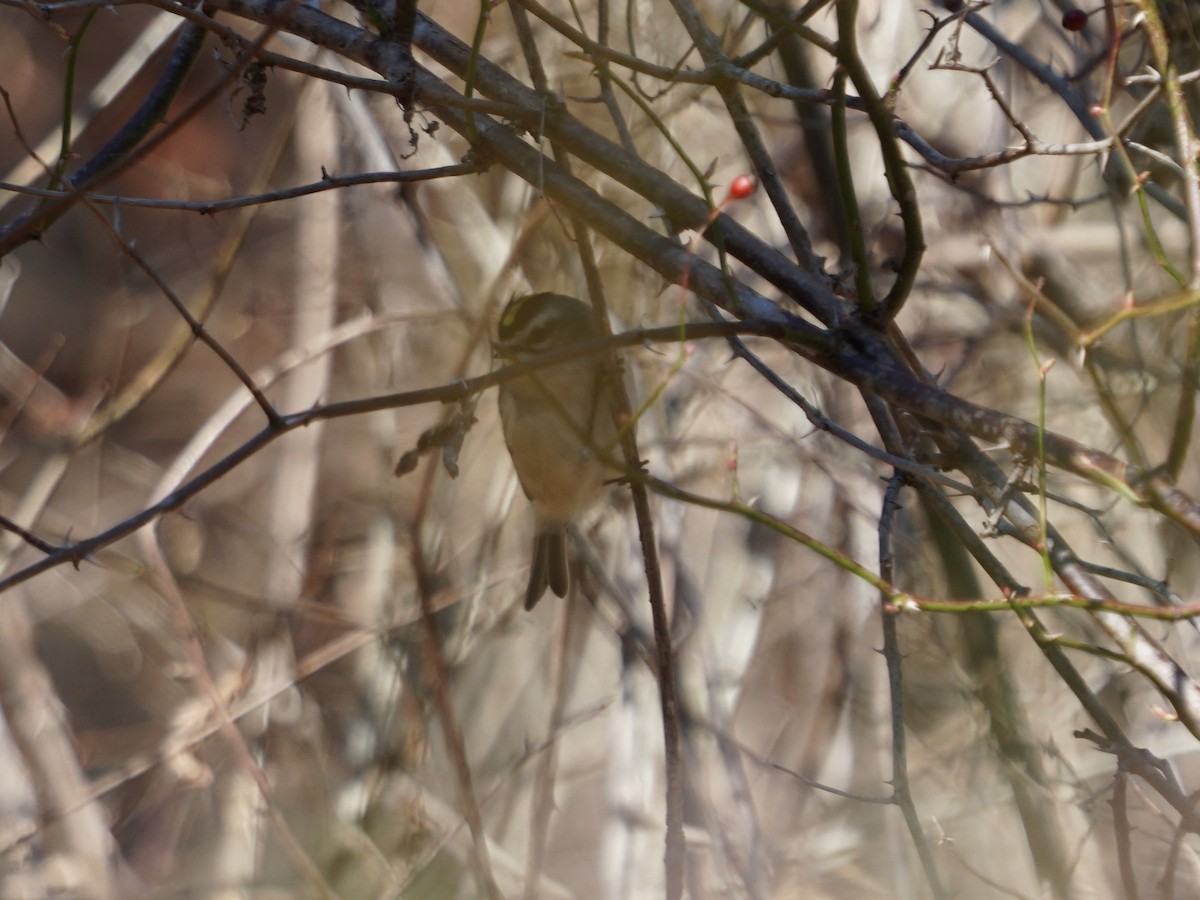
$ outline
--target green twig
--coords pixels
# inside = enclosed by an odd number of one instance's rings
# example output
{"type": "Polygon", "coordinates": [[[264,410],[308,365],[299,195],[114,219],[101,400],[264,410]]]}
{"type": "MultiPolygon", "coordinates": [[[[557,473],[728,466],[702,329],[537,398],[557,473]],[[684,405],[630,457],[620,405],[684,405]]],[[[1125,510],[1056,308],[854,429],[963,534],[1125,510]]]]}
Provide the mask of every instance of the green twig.
{"type": "Polygon", "coordinates": [[[47,187],[51,190],[56,190],[62,185],[62,178],[70,155],[73,138],[72,129],[72,113],[74,102],[75,79],[80,46],[98,10],[90,10],[70,41],[64,83],[62,131],[58,160],[50,176],[47,187]]]}
{"type": "Polygon", "coordinates": [[[856,194],[850,158],[846,118],[846,96],[845,89],[848,73],[844,66],[839,66],[834,75],[833,87],[834,101],[831,111],[832,140],[834,158],[847,228],[847,237],[854,267],[854,279],[859,305],[868,315],[877,311],[877,302],[871,280],[860,210],[856,194]]]}

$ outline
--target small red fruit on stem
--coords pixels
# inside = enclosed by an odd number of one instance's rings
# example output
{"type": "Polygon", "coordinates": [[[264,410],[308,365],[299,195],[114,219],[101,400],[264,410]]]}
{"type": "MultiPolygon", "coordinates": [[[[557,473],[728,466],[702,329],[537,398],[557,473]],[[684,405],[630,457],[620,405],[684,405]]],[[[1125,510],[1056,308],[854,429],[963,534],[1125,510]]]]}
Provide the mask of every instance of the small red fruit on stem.
{"type": "Polygon", "coordinates": [[[730,185],[727,196],[729,200],[738,200],[743,199],[753,194],[756,189],[757,185],[754,179],[748,175],[742,174],[734,178],[730,185]]]}
{"type": "Polygon", "coordinates": [[[1088,18],[1088,14],[1078,8],[1074,8],[1064,13],[1062,17],[1062,27],[1066,30],[1074,32],[1080,31],[1086,26],[1088,18]]]}

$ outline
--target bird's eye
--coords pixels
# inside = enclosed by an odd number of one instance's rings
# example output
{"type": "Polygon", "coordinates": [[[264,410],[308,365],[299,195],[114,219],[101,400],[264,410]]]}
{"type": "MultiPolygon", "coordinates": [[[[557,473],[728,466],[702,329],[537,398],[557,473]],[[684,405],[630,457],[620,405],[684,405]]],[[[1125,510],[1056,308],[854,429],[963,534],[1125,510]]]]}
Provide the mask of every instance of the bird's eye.
{"type": "Polygon", "coordinates": [[[543,323],[531,329],[528,333],[526,344],[532,347],[539,347],[546,343],[551,334],[551,325],[543,323]]]}

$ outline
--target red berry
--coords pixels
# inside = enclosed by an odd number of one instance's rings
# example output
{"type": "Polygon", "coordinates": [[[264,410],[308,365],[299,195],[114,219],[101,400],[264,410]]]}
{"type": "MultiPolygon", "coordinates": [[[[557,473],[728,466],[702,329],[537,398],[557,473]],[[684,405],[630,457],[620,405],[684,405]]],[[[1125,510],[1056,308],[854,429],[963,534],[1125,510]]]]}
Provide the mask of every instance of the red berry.
{"type": "Polygon", "coordinates": [[[1088,18],[1088,14],[1077,8],[1073,8],[1062,15],[1062,27],[1066,30],[1074,32],[1082,30],[1087,23],[1088,18]]]}
{"type": "Polygon", "coordinates": [[[730,185],[728,192],[728,197],[733,200],[738,200],[743,199],[753,194],[756,188],[756,182],[751,176],[743,174],[734,178],[730,185]]]}

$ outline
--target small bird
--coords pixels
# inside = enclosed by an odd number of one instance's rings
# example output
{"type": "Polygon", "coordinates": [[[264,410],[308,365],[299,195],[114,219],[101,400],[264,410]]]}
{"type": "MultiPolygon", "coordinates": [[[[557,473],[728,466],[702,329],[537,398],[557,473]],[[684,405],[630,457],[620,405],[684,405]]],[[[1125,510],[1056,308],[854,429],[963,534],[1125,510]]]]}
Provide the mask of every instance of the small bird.
{"type": "MultiPolygon", "coordinates": [[[[619,449],[602,355],[579,356],[507,381],[499,385],[499,408],[506,444],[522,487],[533,508],[536,521],[532,562],[524,608],[532,610],[548,587],[559,597],[566,597],[570,581],[566,548],[566,529],[598,499],[607,484],[620,474],[610,462],[619,449]]],[[[514,297],[506,306],[500,318],[495,352],[500,358],[520,362],[599,336],[592,308],[577,299],[553,292],[514,297]]]]}

